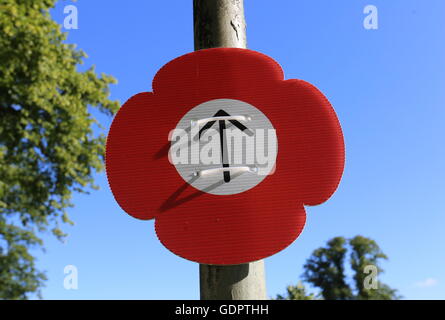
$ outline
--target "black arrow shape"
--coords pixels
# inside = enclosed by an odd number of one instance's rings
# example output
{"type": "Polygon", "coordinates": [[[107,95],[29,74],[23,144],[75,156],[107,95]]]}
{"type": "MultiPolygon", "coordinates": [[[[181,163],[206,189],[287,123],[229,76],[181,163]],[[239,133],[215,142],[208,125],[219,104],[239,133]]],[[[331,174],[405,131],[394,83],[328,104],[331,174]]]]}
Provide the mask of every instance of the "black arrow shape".
{"type": "MultiPolygon", "coordinates": [[[[221,152],[222,164],[223,168],[228,168],[229,166],[228,154],[226,133],[225,131],[226,127],[225,120],[218,120],[219,125],[219,129],[221,152]]],[[[252,136],[253,132],[237,120],[229,120],[229,122],[235,126],[240,130],[246,133],[247,135],[252,136]]],[[[205,124],[199,131],[199,139],[204,131],[205,131],[212,127],[217,121],[210,121],[205,124]]],[[[229,116],[231,115],[223,110],[218,110],[213,117],[218,117],[229,116]]],[[[231,178],[230,175],[230,171],[223,171],[223,178],[226,183],[230,182],[231,178]]]]}
{"type": "MultiPolygon", "coordinates": [[[[252,136],[254,133],[245,126],[240,122],[236,120],[229,120],[230,123],[235,126],[240,130],[246,133],[247,135],[252,136]]],[[[201,137],[202,133],[212,127],[215,122],[217,121],[209,121],[200,129],[199,134],[199,138],[201,137]]],[[[213,117],[231,116],[229,114],[223,110],[219,110],[213,117]]]]}
{"type": "MultiPolygon", "coordinates": [[[[224,120],[219,120],[219,130],[220,140],[221,150],[222,164],[223,168],[225,168],[229,167],[228,153],[227,146],[227,139],[225,129],[226,129],[225,122],[224,120]]],[[[226,183],[230,182],[231,178],[230,177],[230,171],[223,171],[223,176],[226,183]]]]}

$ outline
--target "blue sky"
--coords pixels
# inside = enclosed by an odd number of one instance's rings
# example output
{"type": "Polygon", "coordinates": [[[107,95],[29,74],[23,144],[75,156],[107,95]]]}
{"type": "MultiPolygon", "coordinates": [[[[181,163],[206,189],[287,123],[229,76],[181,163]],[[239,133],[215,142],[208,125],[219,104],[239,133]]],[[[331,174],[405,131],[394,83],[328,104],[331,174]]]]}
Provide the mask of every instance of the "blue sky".
{"type": "MultiPolygon", "coordinates": [[[[345,172],[339,189],[329,201],[320,206],[307,208],[308,220],[302,235],[288,248],[266,260],[267,286],[269,297],[284,292],[286,285],[296,283],[302,272],[302,266],[313,250],[335,236],[351,237],[359,234],[375,239],[390,259],[382,265],[385,272],[378,278],[398,290],[407,299],[445,299],[444,205],[445,181],[444,159],[445,79],[444,2],[440,0],[370,0],[364,1],[298,0],[279,1],[272,5],[266,0],[245,0],[248,48],[270,55],[282,65],[286,78],[299,78],[311,82],[324,92],[335,108],[344,131],[347,155],[345,172]],[[379,29],[366,31],[363,26],[363,8],[369,4],[377,6],[379,14],[379,29]]],[[[152,221],[143,222],[129,217],[118,207],[108,187],[105,173],[95,175],[101,189],[88,195],[74,195],[74,207],[68,211],[77,225],[65,228],[70,235],[64,244],[45,234],[46,252],[38,252],[38,266],[47,271],[48,280],[42,297],[51,299],[199,299],[198,265],[173,255],[158,242],[152,221]],[[78,268],[79,290],[65,290],[63,286],[65,265],[74,265],[78,268]]],[[[98,72],[104,72],[117,78],[119,83],[111,87],[111,97],[122,103],[135,93],[151,90],[151,80],[158,69],[173,58],[193,50],[192,0],[118,2],[101,0],[91,1],[80,0],[76,2],[62,1],[51,13],[58,23],[63,23],[65,5],[73,4],[78,8],[79,28],[69,32],[68,42],[75,43],[89,55],[84,66],[95,65],[98,72]]],[[[99,115],[100,120],[107,130],[112,120],[99,115]]]]}

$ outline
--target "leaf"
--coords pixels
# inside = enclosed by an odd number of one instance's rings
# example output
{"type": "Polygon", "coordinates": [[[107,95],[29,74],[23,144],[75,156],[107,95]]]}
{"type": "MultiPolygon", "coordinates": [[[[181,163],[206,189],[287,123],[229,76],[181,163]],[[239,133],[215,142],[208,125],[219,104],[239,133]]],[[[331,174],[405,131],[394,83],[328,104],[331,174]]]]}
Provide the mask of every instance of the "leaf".
{"type": "Polygon", "coordinates": [[[32,244],[39,247],[38,234],[49,229],[57,238],[62,239],[66,236],[59,224],[73,224],[64,210],[72,205],[71,199],[74,192],[87,193],[93,185],[93,174],[103,169],[104,140],[101,132],[93,131],[92,124],[96,122],[87,108],[95,108],[107,115],[113,115],[119,108],[118,102],[109,100],[109,85],[116,81],[109,75],[98,76],[93,69],[82,72],[78,71],[78,65],[82,64],[86,54],[73,45],[62,43],[66,38],[58,24],[51,19],[48,10],[54,7],[56,0],[2,0],[0,12],[0,221],[4,228],[0,228],[0,250],[12,254],[0,257],[0,297],[11,299],[26,298],[30,292],[37,292],[43,283],[42,273],[35,269],[34,260],[26,248],[32,244]]]}

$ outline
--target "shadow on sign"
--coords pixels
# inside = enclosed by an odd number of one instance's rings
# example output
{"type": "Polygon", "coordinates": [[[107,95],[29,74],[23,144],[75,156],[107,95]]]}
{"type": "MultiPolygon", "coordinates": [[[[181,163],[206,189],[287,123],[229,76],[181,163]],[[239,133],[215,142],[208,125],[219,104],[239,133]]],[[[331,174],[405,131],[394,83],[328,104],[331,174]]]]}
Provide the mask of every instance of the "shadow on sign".
{"type": "MultiPolygon", "coordinates": [[[[196,176],[191,178],[188,182],[186,182],[181,186],[161,205],[159,209],[160,212],[165,212],[178,206],[182,204],[192,200],[202,195],[211,191],[216,188],[225,184],[226,183],[223,179],[205,188],[201,191],[197,190],[193,193],[185,197],[178,199],[183,192],[189,187],[191,187],[190,184],[200,178],[196,176]]],[[[245,172],[240,172],[232,175],[232,181],[244,173],[245,172]]]]}

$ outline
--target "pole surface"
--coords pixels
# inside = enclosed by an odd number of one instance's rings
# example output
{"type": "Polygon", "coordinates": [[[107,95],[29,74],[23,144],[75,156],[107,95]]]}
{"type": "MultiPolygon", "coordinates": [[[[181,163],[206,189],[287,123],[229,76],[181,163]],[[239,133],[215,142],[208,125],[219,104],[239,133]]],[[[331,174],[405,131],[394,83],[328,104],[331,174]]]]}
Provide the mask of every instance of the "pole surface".
{"type": "MultiPolygon", "coordinates": [[[[193,0],[194,20],[194,46],[195,50],[218,47],[230,47],[245,48],[247,47],[243,0],[193,0]]],[[[202,300],[261,300],[266,299],[266,293],[264,260],[254,262],[245,264],[224,266],[220,265],[210,265],[200,264],[199,270],[200,274],[200,296],[202,300]]]]}

